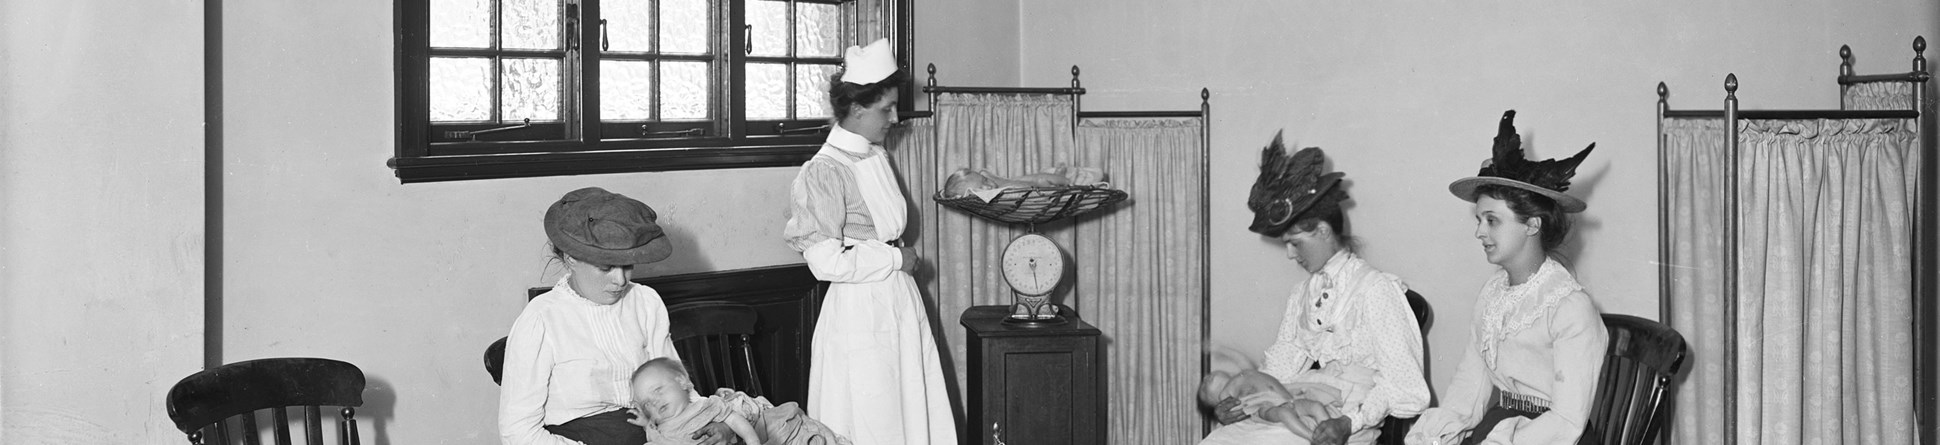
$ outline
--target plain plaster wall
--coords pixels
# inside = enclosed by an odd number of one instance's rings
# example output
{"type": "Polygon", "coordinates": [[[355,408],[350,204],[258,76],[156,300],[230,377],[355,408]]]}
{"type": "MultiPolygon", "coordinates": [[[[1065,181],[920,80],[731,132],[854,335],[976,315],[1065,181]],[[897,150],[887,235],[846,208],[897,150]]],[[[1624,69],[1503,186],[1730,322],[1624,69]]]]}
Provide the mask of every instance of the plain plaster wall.
{"type": "MultiPolygon", "coordinates": [[[[524,288],[553,284],[561,267],[548,263],[540,220],[548,204],[569,190],[593,185],[640,199],[657,209],[676,246],[672,259],[635,270],[643,276],[799,263],[801,258],[778,239],[789,185],[796,167],[469,181],[400,185],[384,162],[393,153],[393,83],[390,2],[224,1],[222,23],[224,119],[222,363],[271,356],[323,356],[359,364],[370,378],[363,426],[375,444],[496,443],[496,388],[483,370],[480,357],[486,345],[504,335],[525,301],[524,288]]],[[[983,65],[954,72],[950,80],[982,85],[1015,83],[1015,32],[999,25],[994,38],[1010,41],[971,55],[945,50],[957,40],[948,33],[971,31],[965,16],[992,16],[994,23],[1014,25],[1015,2],[948,2],[917,7],[919,67],[933,60],[941,65],[983,65]],[[996,62],[979,60],[980,54],[1006,55],[996,62]]]]}
{"type": "Polygon", "coordinates": [[[183,439],[163,411],[164,394],[175,381],[201,369],[203,348],[203,92],[202,1],[187,0],[139,2],[97,1],[0,3],[0,444],[166,443],[183,439]]]}
{"type": "Polygon", "coordinates": [[[1073,63],[1083,68],[1087,110],[1194,109],[1200,87],[1212,90],[1213,340],[1257,356],[1272,341],[1288,291],[1305,276],[1278,245],[1245,230],[1251,216],[1243,202],[1257,170],[1258,150],[1283,128],[1290,144],[1324,147],[1335,169],[1347,173],[1350,227],[1361,239],[1361,251],[1375,266],[1399,275],[1428,298],[1436,314],[1428,339],[1431,384],[1440,392],[1454,373],[1480,285],[1495,268],[1485,261],[1474,238],[1470,205],[1445,191],[1451,180],[1472,175],[1488,151],[1502,110],[1518,109],[1517,125],[1534,157],[1565,157],[1594,141],[1598,147],[1580,169],[1572,192],[1590,202],[1574,233],[1573,269],[1604,311],[1660,319],[1656,288],[1655,90],[1659,80],[1669,83],[1673,108],[1722,108],[1724,76],[1735,71],[1741,81],[1739,96],[1747,108],[1836,108],[1839,46],[1851,44],[1861,74],[1909,71],[1913,36],[1940,37],[1940,4],[1929,0],[1785,2],[1785,8],[1751,1],[1516,2],[1286,1],[1150,2],[1071,0],[1021,3],[1021,78],[1027,86],[1062,86],[1073,63]]]}

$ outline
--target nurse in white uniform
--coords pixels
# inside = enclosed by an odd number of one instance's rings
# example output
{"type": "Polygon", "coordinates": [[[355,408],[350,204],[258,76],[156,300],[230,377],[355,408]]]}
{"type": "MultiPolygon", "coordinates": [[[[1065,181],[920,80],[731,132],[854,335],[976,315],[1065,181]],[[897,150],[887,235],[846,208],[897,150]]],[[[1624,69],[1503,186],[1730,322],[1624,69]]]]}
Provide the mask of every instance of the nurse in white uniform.
{"type": "Polygon", "coordinates": [[[914,251],[898,242],[907,221],[908,206],[882,144],[890,126],[896,123],[897,96],[906,76],[898,70],[887,40],[878,40],[865,48],[848,47],[843,71],[830,81],[829,93],[836,120],[821,151],[804,164],[793,184],[784,238],[790,247],[800,252],[817,279],[831,282],[813,335],[807,413],[858,445],[951,445],[957,443],[957,431],[945,385],[943,367],[918,287],[910,274],[918,261],[914,251]]]}

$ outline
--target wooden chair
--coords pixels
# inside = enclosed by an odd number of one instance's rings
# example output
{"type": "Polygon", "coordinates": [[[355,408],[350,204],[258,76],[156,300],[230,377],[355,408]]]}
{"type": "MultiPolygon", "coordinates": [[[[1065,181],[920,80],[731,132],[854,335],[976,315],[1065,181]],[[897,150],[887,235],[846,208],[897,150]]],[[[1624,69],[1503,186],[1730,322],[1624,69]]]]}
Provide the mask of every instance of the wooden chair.
{"type": "Polygon", "coordinates": [[[1680,334],[1664,324],[1629,315],[1603,314],[1603,319],[1609,332],[1608,354],[1602,369],[1589,419],[1589,426],[1579,444],[1637,445],[1654,443],[1665,425],[1675,399],[1675,386],[1671,383],[1686,357],[1688,346],[1680,334]]]}
{"type": "MultiPolygon", "coordinates": [[[[1402,444],[1405,435],[1415,422],[1417,417],[1401,417],[1389,416],[1384,421],[1381,427],[1382,434],[1375,441],[1381,444],[1402,444]]],[[[1408,302],[1417,322],[1420,330],[1425,338],[1433,317],[1432,310],[1423,296],[1411,289],[1405,293],[1408,302]]]]}
{"type": "MultiPolygon", "coordinates": [[[[669,308],[671,338],[699,392],[710,396],[716,388],[732,388],[754,396],[764,396],[764,386],[754,358],[752,337],[756,332],[758,315],[755,309],[746,305],[715,302],[681,303],[669,308]]],[[[483,359],[485,368],[496,384],[501,384],[506,338],[502,337],[487,347],[483,359]]]]}
{"type": "Polygon", "coordinates": [[[361,370],[350,363],[322,358],[267,358],[233,363],[196,373],[182,379],[171,388],[165,399],[167,414],[192,444],[259,444],[260,438],[257,410],[270,410],[273,419],[270,425],[275,444],[291,444],[289,408],[301,407],[308,445],[324,444],[320,411],[323,406],[340,406],[336,443],[343,445],[360,444],[353,408],[362,405],[366,380],[361,370]]]}
{"type": "Polygon", "coordinates": [[[756,366],[752,341],[758,322],[758,314],[754,308],[746,305],[715,302],[698,302],[676,305],[668,309],[671,321],[671,336],[698,390],[704,395],[711,394],[718,388],[732,388],[746,393],[750,396],[763,396],[764,386],[756,366]]]}

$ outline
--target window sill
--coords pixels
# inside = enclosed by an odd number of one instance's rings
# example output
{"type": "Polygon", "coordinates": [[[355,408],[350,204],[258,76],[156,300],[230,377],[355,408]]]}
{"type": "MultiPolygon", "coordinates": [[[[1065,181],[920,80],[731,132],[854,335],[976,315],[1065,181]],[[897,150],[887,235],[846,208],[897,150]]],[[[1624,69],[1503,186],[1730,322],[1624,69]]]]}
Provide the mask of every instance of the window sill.
{"type": "Polygon", "coordinates": [[[619,173],[712,169],[798,166],[810,159],[821,146],[817,144],[710,148],[610,150],[579,152],[461,155],[392,158],[387,162],[402,183],[619,173]]]}

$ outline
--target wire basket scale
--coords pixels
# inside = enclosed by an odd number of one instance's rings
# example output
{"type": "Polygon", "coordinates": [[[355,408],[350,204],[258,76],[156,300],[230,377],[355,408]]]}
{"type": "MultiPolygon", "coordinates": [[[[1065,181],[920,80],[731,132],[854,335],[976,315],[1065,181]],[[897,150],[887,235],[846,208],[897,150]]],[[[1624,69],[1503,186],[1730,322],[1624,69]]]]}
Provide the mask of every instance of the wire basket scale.
{"type": "Polygon", "coordinates": [[[1092,186],[1063,186],[1059,187],[1008,188],[987,202],[973,195],[946,197],[940,191],[932,198],[937,202],[982,217],[996,221],[1010,223],[1035,224],[1081,215],[1127,199],[1129,194],[1121,190],[1092,186]]]}

